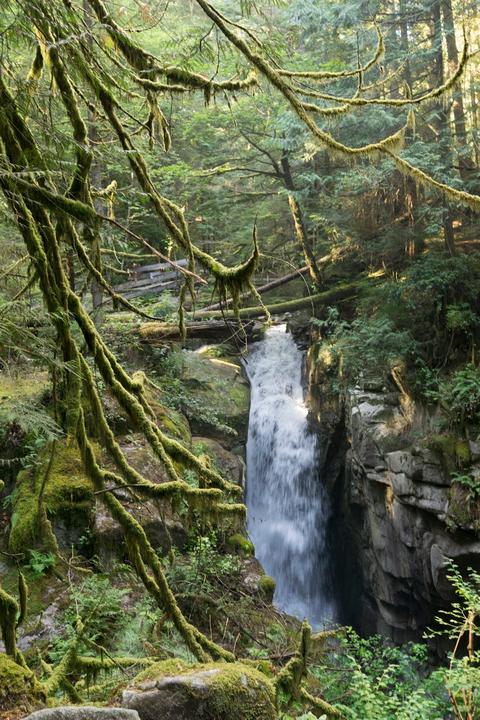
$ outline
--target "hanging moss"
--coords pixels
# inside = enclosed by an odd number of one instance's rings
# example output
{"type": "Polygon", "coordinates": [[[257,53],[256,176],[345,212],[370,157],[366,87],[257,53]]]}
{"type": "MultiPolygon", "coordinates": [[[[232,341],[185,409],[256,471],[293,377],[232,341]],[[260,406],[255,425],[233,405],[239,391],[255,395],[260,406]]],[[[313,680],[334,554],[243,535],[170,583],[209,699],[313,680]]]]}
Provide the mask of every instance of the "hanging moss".
{"type": "MultiPolygon", "coordinates": [[[[348,107],[361,106],[370,106],[375,105],[401,107],[425,104],[452,91],[457,83],[461,80],[465,70],[469,56],[468,51],[468,42],[465,40],[462,54],[455,72],[443,84],[436,87],[432,90],[416,98],[412,98],[409,87],[407,90],[405,99],[393,98],[372,98],[360,97],[357,92],[353,97],[336,96],[329,93],[323,93],[316,91],[306,91],[302,88],[297,89],[299,93],[332,102],[344,104],[348,107]]],[[[312,112],[323,112],[323,108],[314,109],[316,106],[308,106],[312,112]]],[[[355,75],[359,71],[354,71],[355,75]]],[[[280,71],[279,74],[285,74],[280,71]]]]}
{"type": "Polygon", "coordinates": [[[385,51],[384,40],[383,35],[378,25],[375,22],[375,28],[377,36],[377,45],[374,53],[371,59],[361,67],[352,70],[334,71],[298,71],[278,70],[281,76],[292,78],[305,78],[317,81],[323,81],[338,80],[343,78],[360,76],[377,64],[383,56],[385,51]]]}
{"type": "MultiPolygon", "coordinates": [[[[200,660],[219,659],[233,661],[234,656],[213,642],[185,620],[167,583],[161,562],[140,525],[105,485],[106,479],[125,484],[123,478],[101,468],[95,455],[94,448],[86,433],[81,397],[86,386],[97,419],[103,429],[104,438],[110,438],[103,408],[89,368],[79,351],[70,329],[71,319],[75,319],[96,362],[103,379],[121,405],[140,429],[171,475],[173,483],[179,481],[173,459],[180,457],[198,470],[206,486],[215,484],[225,490],[238,491],[217,473],[206,467],[183,446],[162,433],[152,418],[153,414],[144,396],[144,383],[129,377],[102,340],[76,294],[70,290],[63,266],[59,240],[47,210],[57,215],[77,206],[91,210],[87,204],[66,199],[51,190],[42,195],[43,187],[28,182],[21,193],[14,178],[2,176],[0,181],[6,197],[19,220],[19,225],[31,256],[37,266],[42,290],[57,333],[64,360],[74,369],[75,380],[68,389],[68,397],[72,402],[69,429],[76,425],[76,436],[86,474],[95,489],[105,503],[112,516],[122,527],[133,563],[145,587],[171,619],[194,655],[200,660]]],[[[25,491],[22,498],[26,505],[26,513],[16,517],[16,524],[25,518],[32,520],[33,497],[40,512],[53,499],[58,502],[58,485],[54,482],[55,468],[53,464],[43,477],[39,490],[36,475],[30,477],[31,485],[22,485],[25,491]],[[53,488],[53,498],[49,498],[49,489],[53,488]]],[[[29,165],[22,148],[29,139],[17,134],[19,123],[0,122],[0,132],[5,144],[9,144],[9,156],[12,162],[29,165]]],[[[75,660],[76,642],[72,642],[70,648],[45,685],[47,692],[52,693],[64,685],[72,696],[66,677],[75,660]]],[[[182,212],[168,201],[154,194],[158,207],[165,211],[166,220],[189,241],[182,212]]],[[[115,442],[106,443],[108,452],[127,474],[132,471],[115,442]]],[[[107,112],[111,112],[109,96],[99,88],[99,96],[105,100],[107,112]]],[[[194,494],[195,502],[200,494],[217,488],[200,487],[194,494]]],[[[215,514],[222,512],[221,503],[211,503],[215,514]]],[[[227,507],[230,514],[243,510],[243,506],[227,507]]],[[[140,155],[134,158],[140,170],[145,166],[140,155]]],[[[26,532],[33,530],[33,521],[27,524],[26,532]]],[[[127,138],[122,136],[127,148],[131,147],[127,138]]],[[[76,637],[77,642],[83,632],[80,627],[76,637]]],[[[206,510],[207,503],[202,496],[201,502],[206,510]]],[[[11,109],[13,116],[16,110],[13,102],[11,109]]],[[[112,122],[118,122],[113,113],[112,122]]]]}
{"type": "MultiPolygon", "coordinates": [[[[329,133],[319,127],[310,114],[318,111],[318,105],[302,103],[299,95],[300,91],[285,80],[280,71],[267,61],[260,53],[253,50],[244,39],[234,31],[216,9],[205,0],[196,0],[207,16],[216,24],[223,33],[275,88],[281,92],[303,124],[311,131],[316,141],[331,152],[349,160],[366,156],[375,157],[386,155],[394,161],[398,169],[410,176],[420,184],[439,190],[452,199],[467,205],[476,211],[480,211],[480,196],[475,195],[444,185],[398,156],[398,151],[403,145],[404,137],[408,124],[397,132],[381,141],[361,147],[352,147],[339,142],[329,133]]],[[[452,88],[458,78],[456,73],[445,85],[435,89],[427,100],[444,95],[452,88]]],[[[465,40],[464,49],[457,73],[459,78],[465,67],[468,57],[468,46],[465,40]]],[[[342,103],[350,99],[333,97],[342,103]]],[[[412,104],[411,97],[407,102],[402,101],[404,105],[412,104]]]]}
{"type": "Polygon", "coordinates": [[[36,48],[34,57],[33,61],[27,76],[27,84],[29,88],[29,92],[33,92],[34,89],[38,83],[43,69],[44,64],[43,51],[39,43],[36,48]]]}

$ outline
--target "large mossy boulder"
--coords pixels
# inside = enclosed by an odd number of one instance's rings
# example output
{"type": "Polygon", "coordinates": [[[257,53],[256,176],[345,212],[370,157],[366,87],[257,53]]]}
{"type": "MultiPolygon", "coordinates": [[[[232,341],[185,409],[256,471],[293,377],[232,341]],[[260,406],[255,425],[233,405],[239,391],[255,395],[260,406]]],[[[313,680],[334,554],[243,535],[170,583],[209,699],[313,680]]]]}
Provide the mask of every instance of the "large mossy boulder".
{"type": "Polygon", "coordinates": [[[199,352],[185,351],[183,355],[183,369],[181,378],[186,392],[186,401],[182,409],[188,419],[193,434],[216,439],[228,448],[245,443],[247,436],[250,392],[248,383],[243,376],[241,367],[231,359],[207,357],[199,352]]]}
{"type": "Polygon", "coordinates": [[[276,720],[275,695],[273,686],[269,679],[257,670],[242,663],[212,663],[200,665],[189,665],[179,660],[173,659],[154,664],[138,676],[131,687],[123,693],[123,706],[137,711],[142,720],[215,720],[276,720]]]}
{"type": "Polygon", "coordinates": [[[197,455],[200,453],[208,457],[212,466],[217,470],[227,479],[232,483],[243,485],[245,470],[245,465],[241,456],[224,448],[218,441],[211,438],[201,437],[192,437],[193,450],[197,455]]]}

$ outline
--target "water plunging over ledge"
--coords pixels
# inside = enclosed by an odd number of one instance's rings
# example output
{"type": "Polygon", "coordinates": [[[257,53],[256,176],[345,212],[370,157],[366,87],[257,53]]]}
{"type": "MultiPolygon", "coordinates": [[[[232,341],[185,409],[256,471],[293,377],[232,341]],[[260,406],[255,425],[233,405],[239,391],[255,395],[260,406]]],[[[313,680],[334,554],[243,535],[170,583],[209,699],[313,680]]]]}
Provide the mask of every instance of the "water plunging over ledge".
{"type": "Polygon", "coordinates": [[[317,438],[309,428],[302,386],[302,354],[283,324],[268,329],[265,339],[253,345],[249,354],[246,371],[251,384],[251,402],[247,451],[247,484],[248,532],[255,546],[257,557],[267,573],[276,580],[274,603],[278,608],[301,619],[306,618],[316,627],[335,619],[335,609],[331,594],[326,549],[326,528],[328,517],[328,501],[317,471],[317,438]]]}

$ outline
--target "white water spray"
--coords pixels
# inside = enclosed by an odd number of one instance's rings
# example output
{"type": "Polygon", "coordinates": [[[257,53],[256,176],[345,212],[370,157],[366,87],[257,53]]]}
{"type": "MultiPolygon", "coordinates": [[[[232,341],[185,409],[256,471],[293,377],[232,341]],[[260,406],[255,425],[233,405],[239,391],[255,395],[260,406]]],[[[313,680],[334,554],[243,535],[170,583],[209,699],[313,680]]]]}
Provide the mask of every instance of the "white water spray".
{"type": "Polygon", "coordinates": [[[267,573],[277,581],[274,602],[278,608],[301,619],[306,618],[316,627],[334,619],[334,610],[328,573],[325,536],[328,517],[328,505],[325,492],[318,476],[317,463],[317,438],[309,429],[302,385],[302,354],[283,324],[268,329],[265,339],[253,345],[248,357],[246,368],[251,385],[251,402],[247,451],[247,484],[248,530],[256,550],[256,555],[267,573]]]}

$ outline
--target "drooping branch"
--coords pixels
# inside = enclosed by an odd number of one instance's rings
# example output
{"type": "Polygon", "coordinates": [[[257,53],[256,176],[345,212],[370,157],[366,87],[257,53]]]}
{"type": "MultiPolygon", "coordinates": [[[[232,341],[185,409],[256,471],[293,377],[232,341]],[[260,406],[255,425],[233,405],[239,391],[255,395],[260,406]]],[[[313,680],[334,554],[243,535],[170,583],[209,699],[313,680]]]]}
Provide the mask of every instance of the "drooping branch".
{"type": "Polygon", "coordinates": [[[352,77],[357,77],[364,74],[378,63],[384,55],[385,49],[383,35],[378,25],[375,22],[375,28],[377,36],[377,45],[374,53],[370,60],[362,66],[351,70],[335,71],[291,71],[283,69],[279,70],[279,75],[290,78],[299,78],[320,81],[326,81],[337,80],[352,77]]]}
{"type": "MultiPolygon", "coordinates": [[[[237,494],[240,489],[226,481],[180,444],[164,435],[156,424],[143,392],[143,381],[129,377],[103,341],[77,296],[69,286],[62,261],[61,246],[66,236],[75,247],[75,238],[72,217],[81,222],[93,222],[95,213],[90,204],[61,195],[53,186],[46,188],[36,179],[40,154],[28,130],[23,133],[22,118],[11,95],[0,77],[0,91],[7,97],[9,113],[0,120],[0,136],[2,143],[2,169],[0,185],[15,216],[31,258],[37,270],[41,288],[67,364],[73,369],[68,385],[66,428],[69,434],[77,439],[87,474],[114,517],[124,530],[134,564],[147,589],[171,617],[188,646],[199,659],[221,658],[231,660],[232,656],[188,624],[178,607],[166,581],[160,562],[143,530],[105,484],[106,480],[117,482],[121,486],[133,479],[145,495],[152,497],[182,497],[198,509],[215,514],[237,515],[242,513],[243,505],[226,502],[227,494],[237,494]],[[105,417],[105,413],[88,365],[80,352],[71,330],[72,321],[77,324],[96,362],[103,380],[137,427],[144,433],[153,450],[163,463],[172,480],[163,491],[147,481],[130,467],[113,437],[105,417]],[[102,469],[97,460],[85,428],[83,407],[88,407],[98,423],[106,450],[119,469],[120,476],[102,469]],[[180,479],[172,460],[180,460],[196,471],[206,484],[196,492],[180,479]],[[14,172],[14,166],[34,170],[31,182],[24,181],[14,172]]],[[[62,682],[75,650],[72,645],[71,653],[49,679],[46,684],[53,692],[62,682]]],[[[8,617],[19,614],[15,603],[4,601],[8,617]]],[[[9,622],[7,629],[9,649],[13,649],[9,622]]]]}
{"type": "MultiPolygon", "coordinates": [[[[313,104],[305,104],[300,98],[301,91],[291,85],[263,55],[250,47],[248,43],[225,22],[215,8],[205,0],[196,0],[198,4],[229,40],[273,86],[279,90],[299,118],[311,132],[318,143],[332,152],[337,153],[351,159],[386,155],[392,159],[400,169],[433,189],[440,190],[450,199],[471,206],[475,211],[480,211],[480,196],[475,195],[440,183],[426,173],[416,168],[402,158],[397,154],[403,145],[405,130],[413,120],[409,118],[406,125],[394,134],[378,142],[371,143],[362,147],[353,147],[342,143],[317,125],[310,113],[317,113],[317,106],[313,104]]],[[[466,62],[467,47],[464,51],[465,60],[460,65],[462,73],[466,62]]],[[[445,93],[448,88],[440,88],[440,94],[445,93]]],[[[434,97],[435,89],[430,97],[434,97]]]]}

